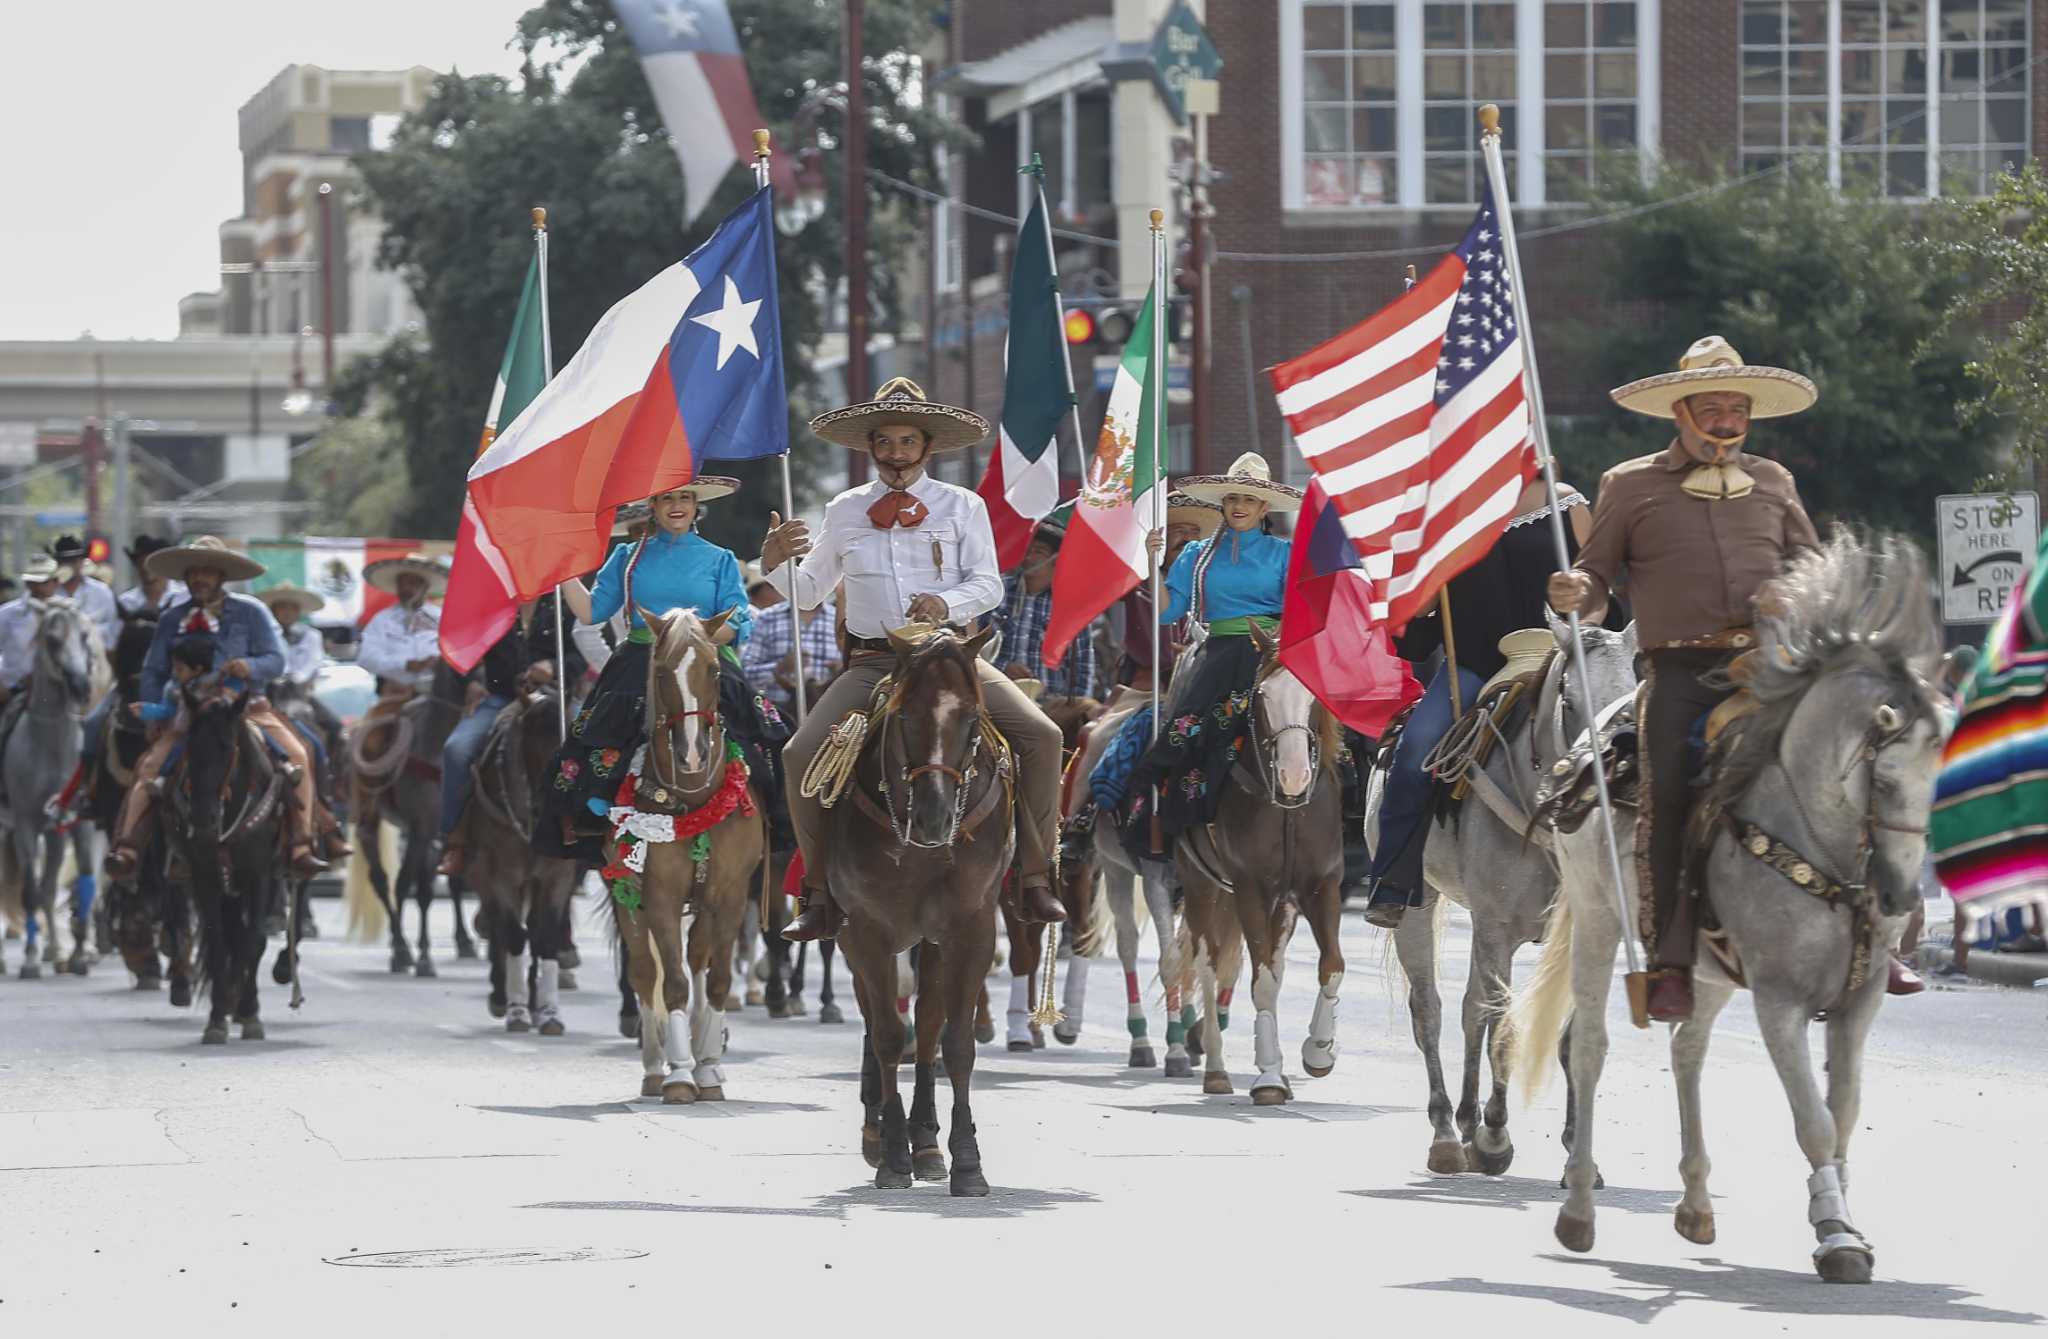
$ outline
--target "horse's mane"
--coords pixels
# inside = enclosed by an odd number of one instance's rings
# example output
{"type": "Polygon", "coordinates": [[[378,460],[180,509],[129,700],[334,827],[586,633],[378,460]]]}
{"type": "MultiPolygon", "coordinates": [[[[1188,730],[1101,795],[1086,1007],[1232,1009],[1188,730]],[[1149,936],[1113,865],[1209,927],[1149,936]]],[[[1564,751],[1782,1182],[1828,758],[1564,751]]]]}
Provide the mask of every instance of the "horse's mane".
{"type": "Polygon", "coordinates": [[[1830,675],[1855,665],[1906,681],[1930,677],[1941,651],[1927,569],[1919,550],[1908,539],[1888,534],[1865,537],[1837,525],[1823,547],[1800,554],[1777,579],[1774,588],[1785,606],[1777,614],[1759,619],[1759,644],[1746,686],[1762,706],[1744,721],[1714,773],[1710,799],[1723,807],[1743,795],[1776,753],[1784,731],[1805,692],[1830,675]]]}

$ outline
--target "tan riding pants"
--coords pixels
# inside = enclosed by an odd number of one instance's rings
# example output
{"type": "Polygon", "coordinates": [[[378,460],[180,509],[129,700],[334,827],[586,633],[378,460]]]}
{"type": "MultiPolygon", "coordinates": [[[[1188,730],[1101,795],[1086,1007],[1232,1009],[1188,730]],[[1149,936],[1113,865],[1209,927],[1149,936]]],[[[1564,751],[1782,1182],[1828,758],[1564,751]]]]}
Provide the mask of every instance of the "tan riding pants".
{"type": "MultiPolygon", "coordinates": [[[[1063,741],[1058,727],[1009,679],[986,662],[976,660],[984,702],[991,719],[1011,745],[1017,763],[1018,866],[1022,881],[1049,880],[1058,842],[1058,803],[1063,741]]],[[[801,779],[833,725],[850,712],[866,708],[879,681],[895,666],[893,656],[856,654],[820,700],[812,704],[805,722],[783,748],[788,803],[809,887],[823,887],[825,811],[816,797],[805,798],[800,792],[801,779]]]]}
{"type": "MultiPolygon", "coordinates": [[[[295,802],[287,816],[294,847],[312,841],[311,815],[316,813],[317,798],[312,763],[305,741],[265,698],[255,698],[246,706],[244,715],[298,770],[298,780],[294,788],[295,802]]],[[[178,727],[171,728],[154,741],[138,759],[117,827],[117,845],[136,846],[135,835],[152,812],[155,796],[150,784],[158,778],[174,745],[182,735],[178,727]]]]}

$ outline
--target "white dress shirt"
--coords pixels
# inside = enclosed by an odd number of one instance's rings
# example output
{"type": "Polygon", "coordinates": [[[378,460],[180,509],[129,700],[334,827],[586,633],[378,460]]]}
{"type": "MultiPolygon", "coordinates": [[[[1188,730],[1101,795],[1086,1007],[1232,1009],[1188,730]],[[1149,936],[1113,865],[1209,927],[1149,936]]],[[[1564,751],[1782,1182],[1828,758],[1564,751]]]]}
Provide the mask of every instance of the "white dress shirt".
{"type": "Polygon", "coordinates": [[[110,587],[98,579],[88,576],[79,578],[76,588],[65,592],[89,619],[100,634],[103,649],[111,651],[117,637],[120,618],[119,609],[114,593],[110,587]]]}
{"type": "Polygon", "coordinates": [[[318,629],[302,619],[289,628],[281,630],[281,642],[285,650],[285,670],[281,678],[284,683],[299,687],[309,687],[316,678],[325,658],[324,641],[318,629]]]}
{"type": "Polygon", "coordinates": [[[430,691],[433,681],[433,666],[414,674],[406,668],[411,661],[423,658],[439,659],[438,632],[440,609],[435,605],[423,604],[417,609],[409,611],[402,605],[388,606],[372,617],[363,632],[356,663],[379,677],[422,691],[430,691]]]}
{"type": "Polygon", "coordinates": [[[22,595],[0,606],[0,683],[11,689],[16,689],[31,676],[34,668],[34,641],[40,618],[39,613],[31,606],[28,596],[22,595]]]}
{"type": "Polygon", "coordinates": [[[877,528],[867,511],[890,490],[879,480],[841,493],[829,503],[809,555],[792,571],[788,563],[771,575],[773,585],[802,609],[811,609],[830,597],[842,581],[847,630],[856,637],[879,638],[908,621],[907,607],[914,597],[930,593],[945,600],[951,621],[965,624],[1000,605],[1004,590],[985,504],[974,491],[927,477],[921,476],[907,491],[927,506],[928,514],[920,526],[877,528]]]}

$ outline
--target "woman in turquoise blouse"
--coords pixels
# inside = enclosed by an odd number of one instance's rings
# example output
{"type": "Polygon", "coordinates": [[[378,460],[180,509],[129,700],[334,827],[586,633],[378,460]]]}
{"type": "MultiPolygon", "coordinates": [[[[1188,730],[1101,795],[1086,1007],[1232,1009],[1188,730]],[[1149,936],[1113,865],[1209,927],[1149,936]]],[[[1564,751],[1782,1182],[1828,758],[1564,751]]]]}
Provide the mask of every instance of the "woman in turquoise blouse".
{"type": "Polygon", "coordinates": [[[1228,773],[1242,746],[1260,654],[1249,633],[1253,619],[1268,633],[1278,634],[1290,545],[1266,529],[1268,513],[1297,511],[1302,491],[1273,481],[1263,457],[1245,452],[1225,475],[1191,477],[1175,481],[1181,492],[1222,505],[1225,526],[1208,539],[1186,546],[1166,578],[1168,600],[1160,621],[1169,624],[1185,618],[1204,625],[1208,635],[1176,664],[1161,734],[1132,775],[1131,792],[1145,797],[1158,785],[1161,822],[1170,836],[1213,819],[1228,773]]]}
{"type": "Polygon", "coordinates": [[[752,612],[735,555],[696,534],[701,504],[737,491],[738,480],[701,475],[686,486],[653,497],[645,509],[621,509],[622,521],[633,511],[630,542],[614,549],[589,589],[576,579],[562,586],[565,607],[587,624],[602,625],[623,612],[630,632],[606,664],[556,757],[531,844],[543,855],[599,862],[603,817],[644,738],[645,694],[652,637],[639,612],[689,609],[704,618],[729,614],[713,640],[720,644],[720,714],[728,734],[744,751],[748,768],[765,793],[778,831],[787,828],[778,763],[788,729],[775,709],[751,689],[740,669],[738,650],[751,632],[752,612]]]}

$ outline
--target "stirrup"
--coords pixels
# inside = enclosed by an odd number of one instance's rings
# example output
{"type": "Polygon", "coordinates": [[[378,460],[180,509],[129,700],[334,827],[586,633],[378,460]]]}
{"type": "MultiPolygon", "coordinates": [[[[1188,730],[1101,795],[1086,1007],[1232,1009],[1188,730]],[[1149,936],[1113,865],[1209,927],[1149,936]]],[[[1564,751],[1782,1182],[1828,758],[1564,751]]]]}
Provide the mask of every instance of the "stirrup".
{"type": "Polygon", "coordinates": [[[786,942],[807,942],[835,937],[844,923],[844,915],[831,898],[829,892],[821,890],[815,893],[807,892],[799,896],[799,913],[780,933],[786,942]]]}

